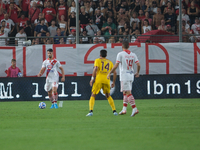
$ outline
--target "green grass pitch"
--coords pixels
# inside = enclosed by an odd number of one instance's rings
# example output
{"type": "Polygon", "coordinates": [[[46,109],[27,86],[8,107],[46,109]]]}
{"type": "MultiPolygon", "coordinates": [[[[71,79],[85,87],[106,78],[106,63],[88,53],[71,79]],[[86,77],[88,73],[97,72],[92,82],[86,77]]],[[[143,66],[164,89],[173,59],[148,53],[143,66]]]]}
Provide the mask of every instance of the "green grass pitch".
{"type": "MultiPolygon", "coordinates": [[[[95,102],[94,113],[93,117],[88,117],[84,116],[88,113],[88,101],[64,101],[62,108],[50,110],[50,101],[46,101],[47,108],[43,110],[38,107],[39,102],[0,102],[0,149],[3,150],[195,150],[200,149],[200,99],[155,99],[153,100],[136,100],[136,104],[139,110],[139,114],[134,117],[130,117],[131,112],[131,108],[129,105],[127,114],[122,116],[114,116],[108,103],[106,100],[98,100],[95,102]]],[[[121,111],[122,105],[122,100],[115,100],[115,104],[118,112],[121,111]]]]}

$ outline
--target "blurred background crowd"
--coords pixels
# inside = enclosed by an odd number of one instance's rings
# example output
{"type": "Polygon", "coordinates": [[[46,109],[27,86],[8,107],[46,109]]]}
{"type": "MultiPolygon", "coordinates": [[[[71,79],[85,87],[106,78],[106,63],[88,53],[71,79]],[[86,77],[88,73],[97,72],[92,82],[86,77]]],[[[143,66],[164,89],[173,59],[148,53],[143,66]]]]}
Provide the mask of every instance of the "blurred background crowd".
{"type": "MultiPolygon", "coordinates": [[[[30,40],[32,45],[41,44],[72,44],[76,43],[76,32],[79,32],[80,37],[79,39],[79,43],[120,43],[125,40],[131,42],[135,42],[140,35],[150,32],[159,31],[163,30],[162,34],[166,33],[172,35],[176,35],[181,31],[183,36],[182,42],[200,42],[200,23],[199,19],[200,13],[200,0],[182,0],[182,30],[179,32],[179,0],[74,0],[0,0],[0,18],[1,22],[0,35],[0,46],[9,45],[22,45],[24,41],[30,40]],[[76,31],[76,3],[79,2],[79,31],[76,31]]],[[[152,42],[147,39],[146,42],[152,42]]]]}

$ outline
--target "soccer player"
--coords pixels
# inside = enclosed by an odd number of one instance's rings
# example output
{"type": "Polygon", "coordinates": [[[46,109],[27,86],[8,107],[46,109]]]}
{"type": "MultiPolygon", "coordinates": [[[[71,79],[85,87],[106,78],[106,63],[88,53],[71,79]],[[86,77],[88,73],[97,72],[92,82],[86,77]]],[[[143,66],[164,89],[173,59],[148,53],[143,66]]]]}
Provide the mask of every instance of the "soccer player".
{"type": "MultiPolygon", "coordinates": [[[[109,72],[110,72],[113,67],[113,63],[110,60],[106,59],[107,53],[107,51],[105,50],[101,50],[100,53],[100,58],[97,58],[94,63],[94,67],[92,75],[90,82],[90,86],[92,86],[92,93],[89,102],[89,107],[90,111],[89,112],[86,116],[93,116],[93,109],[95,101],[95,98],[97,94],[98,94],[101,89],[103,89],[103,91],[112,109],[114,115],[118,115],[116,111],[115,105],[113,100],[111,96],[110,95],[110,78],[107,79],[107,76],[109,72]],[[94,85],[93,83],[94,81],[94,85]]],[[[116,71],[113,71],[114,75],[113,76],[113,82],[111,86],[112,87],[116,86],[115,85],[116,77],[116,71]]]]}
{"type": "Polygon", "coordinates": [[[62,76],[61,81],[63,82],[65,81],[65,77],[64,70],[59,61],[54,58],[53,57],[53,51],[52,49],[48,49],[47,51],[48,57],[48,59],[47,59],[43,62],[42,67],[38,75],[36,76],[41,77],[45,70],[47,70],[46,73],[46,83],[44,88],[46,92],[48,92],[49,99],[52,103],[51,108],[50,106],[51,110],[53,108],[57,109],[58,107],[57,105],[58,95],[57,91],[59,79],[58,69],[60,69],[62,74],[62,76]]]}
{"type": "Polygon", "coordinates": [[[13,59],[11,61],[11,66],[8,68],[7,73],[7,77],[18,77],[18,73],[21,73],[21,71],[16,65],[16,61],[17,60],[13,59]]]}
{"type": "Polygon", "coordinates": [[[133,62],[136,63],[137,67],[137,71],[135,75],[135,77],[139,77],[140,65],[139,61],[135,53],[134,53],[129,50],[128,51],[129,45],[130,44],[126,41],[125,41],[122,43],[122,47],[123,51],[118,53],[116,60],[116,63],[113,68],[110,72],[107,77],[110,78],[110,74],[114,72],[117,68],[119,65],[120,76],[121,92],[123,92],[123,108],[121,112],[118,114],[121,115],[126,114],[127,106],[127,105],[129,102],[132,108],[132,113],[131,115],[132,117],[139,113],[139,112],[136,107],[135,102],[135,100],[131,92],[132,90],[132,84],[134,80],[134,75],[133,62]]]}

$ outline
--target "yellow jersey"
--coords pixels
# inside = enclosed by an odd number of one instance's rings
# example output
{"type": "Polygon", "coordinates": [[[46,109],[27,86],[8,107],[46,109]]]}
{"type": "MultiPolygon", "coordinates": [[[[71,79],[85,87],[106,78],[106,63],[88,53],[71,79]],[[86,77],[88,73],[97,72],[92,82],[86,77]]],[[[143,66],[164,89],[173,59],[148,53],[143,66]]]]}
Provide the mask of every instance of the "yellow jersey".
{"type": "Polygon", "coordinates": [[[94,67],[98,67],[96,75],[95,83],[103,83],[110,84],[110,79],[107,79],[107,76],[109,72],[110,72],[113,67],[113,63],[109,60],[105,58],[97,58],[94,63],[94,67]]]}

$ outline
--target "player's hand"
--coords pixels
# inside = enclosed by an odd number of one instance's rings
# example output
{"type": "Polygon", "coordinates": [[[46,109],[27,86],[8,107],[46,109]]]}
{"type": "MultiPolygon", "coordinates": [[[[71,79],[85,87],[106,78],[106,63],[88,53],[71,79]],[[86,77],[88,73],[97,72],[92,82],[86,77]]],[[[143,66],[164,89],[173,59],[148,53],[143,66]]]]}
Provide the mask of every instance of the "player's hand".
{"type": "Polygon", "coordinates": [[[136,72],[135,77],[139,77],[139,73],[137,73],[136,72]]]}
{"type": "Polygon", "coordinates": [[[61,82],[65,82],[65,77],[62,77],[61,80],[61,82]]]}
{"type": "Polygon", "coordinates": [[[107,75],[107,79],[110,79],[111,74],[110,73],[107,75]]]}
{"type": "Polygon", "coordinates": [[[115,87],[115,83],[112,83],[111,86],[111,88],[115,87]]]}
{"type": "Polygon", "coordinates": [[[91,79],[90,82],[90,86],[92,86],[94,80],[91,79]]]}
{"type": "Polygon", "coordinates": [[[42,75],[40,72],[37,76],[37,77],[41,77],[42,75]]]}

